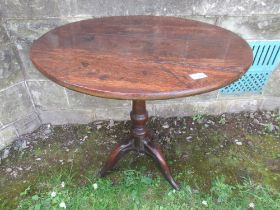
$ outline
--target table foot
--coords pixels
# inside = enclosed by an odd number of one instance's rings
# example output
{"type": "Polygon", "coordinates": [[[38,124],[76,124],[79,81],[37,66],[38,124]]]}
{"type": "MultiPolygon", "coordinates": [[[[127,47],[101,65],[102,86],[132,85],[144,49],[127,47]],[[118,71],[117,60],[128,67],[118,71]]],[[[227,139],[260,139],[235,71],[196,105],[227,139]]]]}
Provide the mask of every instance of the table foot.
{"type": "Polygon", "coordinates": [[[174,189],[179,190],[179,185],[176,183],[171,174],[171,172],[166,161],[162,152],[159,145],[157,143],[151,142],[146,142],[145,145],[145,153],[153,158],[157,161],[164,176],[174,189]]]}
{"type": "Polygon", "coordinates": [[[127,141],[126,143],[122,144],[118,144],[113,150],[110,154],[105,164],[100,172],[100,176],[102,177],[104,176],[112,170],[120,158],[132,150],[133,150],[133,145],[132,141],[127,141]]]}

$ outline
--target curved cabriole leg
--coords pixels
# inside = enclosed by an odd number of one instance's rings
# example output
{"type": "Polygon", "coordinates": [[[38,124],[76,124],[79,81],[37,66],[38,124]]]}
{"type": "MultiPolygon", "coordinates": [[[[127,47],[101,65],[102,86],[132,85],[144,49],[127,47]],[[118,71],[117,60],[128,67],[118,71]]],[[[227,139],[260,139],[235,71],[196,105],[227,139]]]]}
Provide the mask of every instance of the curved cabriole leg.
{"type": "Polygon", "coordinates": [[[106,175],[109,171],[111,171],[116,164],[120,158],[130,151],[133,150],[133,145],[132,141],[128,141],[127,143],[123,144],[118,144],[113,150],[109,156],[105,164],[100,172],[100,176],[102,177],[106,175]]]}
{"type": "Polygon", "coordinates": [[[148,141],[146,141],[145,144],[145,150],[146,154],[150,155],[152,157],[158,162],[162,172],[165,177],[172,186],[174,189],[179,190],[179,186],[178,185],[173,178],[171,174],[171,172],[164,157],[163,153],[162,153],[160,148],[158,144],[148,141]]]}

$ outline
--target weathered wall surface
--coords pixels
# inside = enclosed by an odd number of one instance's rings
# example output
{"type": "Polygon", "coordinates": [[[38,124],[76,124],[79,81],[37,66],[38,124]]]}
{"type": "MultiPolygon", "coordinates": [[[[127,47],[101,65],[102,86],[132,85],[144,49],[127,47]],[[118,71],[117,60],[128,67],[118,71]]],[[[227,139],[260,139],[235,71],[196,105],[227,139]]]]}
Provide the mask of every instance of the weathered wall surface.
{"type": "MultiPolygon", "coordinates": [[[[11,142],[14,138],[24,133],[31,132],[43,123],[63,124],[68,123],[85,123],[99,119],[128,119],[130,110],[131,101],[108,100],[84,95],[66,89],[55,84],[39,73],[31,63],[28,56],[28,52],[32,41],[51,29],[63,24],[93,17],[123,15],[157,15],[178,16],[202,21],[218,25],[231,30],[237,33],[247,40],[262,40],[280,39],[280,0],[179,0],[175,1],[167,0],[139,0],[135,1],[125,0],[33,0],[0,0],[0,149],[11,142]]],[[[192,115],[196,113],[217,114],[225,112],[238,112],[247,110],[270,109],[280,108],[280,68],[273,73],[267,86],[262,95],[252,95],[241,97],[228,97],[219,95],[217,91],[193,97],[174,100],[148,102],[149,115],[157,115],[165,117],[183,115],[192,115]]]]}

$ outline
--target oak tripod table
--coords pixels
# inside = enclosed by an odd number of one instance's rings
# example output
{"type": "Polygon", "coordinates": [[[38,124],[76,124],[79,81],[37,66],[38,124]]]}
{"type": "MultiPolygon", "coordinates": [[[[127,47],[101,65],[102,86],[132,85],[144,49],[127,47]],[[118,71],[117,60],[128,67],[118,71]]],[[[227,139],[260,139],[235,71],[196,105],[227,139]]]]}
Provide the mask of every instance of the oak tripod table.
{"type": "Polygon", "coordinates": [[[154,158],[158,163],[164,176],[175,189],[179,189],[178,184],[174,181],[167,163],[152,131],[147,129],[145,125],[148,119],[148,115],[145,104],[146,100],[159,100],[190,96],[208,92],[228,85],[242,76],[250,66],[252,62],[252,52],[247,43],[237,35],[227,30],[213,25],[186,19],[171,17],[141,16],[123,16],[119,17],[107,17],[80,21],[68,24],[54,29],[45,34],[33,43],[30,52],[31,60],[38,70],[50,79],[67,88],[90,95],[113,99],[133,100],[132,110],[130,115],[132,123],[131,137],[122,144],[117,145],[110,155],[101,172],[102,176],[111,170],[122,156],[130,151],[144,153],[154,158]]]}

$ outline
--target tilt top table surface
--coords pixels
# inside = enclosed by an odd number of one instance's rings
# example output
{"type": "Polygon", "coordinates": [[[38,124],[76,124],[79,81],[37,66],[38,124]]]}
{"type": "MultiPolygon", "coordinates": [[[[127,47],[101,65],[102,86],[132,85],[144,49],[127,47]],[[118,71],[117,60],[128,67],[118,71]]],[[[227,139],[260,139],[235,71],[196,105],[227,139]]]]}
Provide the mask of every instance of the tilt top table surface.
{"type": "Polygon", "coordinates": [[[68,24],[54,29],[35,40],[30,50],[30,57],[34,65],[46,76],[57,83],[67,88],[90,95],[108,98],[133,100],[131,116],[132,124],[131,137],[122,144],[118,144],[109,156],[100,174],[104,175],[114,167],[119,159],[129,151],[135,151],[146,154],[154,158],[158,163],[164,176],[175,189],[179,189],[178,185],[174,180],[167,164],[154,135],[145,125],[148,119],[145,103],[146,100],[169,99],[200,94],[223,87],[240,78],[252,64],[252,51],[248,44],[239,36],[222,28],[202,22],[173,17],[139,16],[120,16],[118,17],[107,17],[80,21],[68,24]]]}
{"type": "Polygon", "coordinates": [[[68,24],[57,28],[47,33],[34,42],[30,52],[31,60],[42,73],[59,84],[68,88],[91,95],[109,98],[139,100],[164,99],[188,96],[210,91],[224,86],[241,77],[250,66],[252,59],[251,49],[245,41],[234,33],[216,26],[196,21],[172,17],[134,16],[125,16],[123,17],[109,17],[86,20],[68,24]]]}

